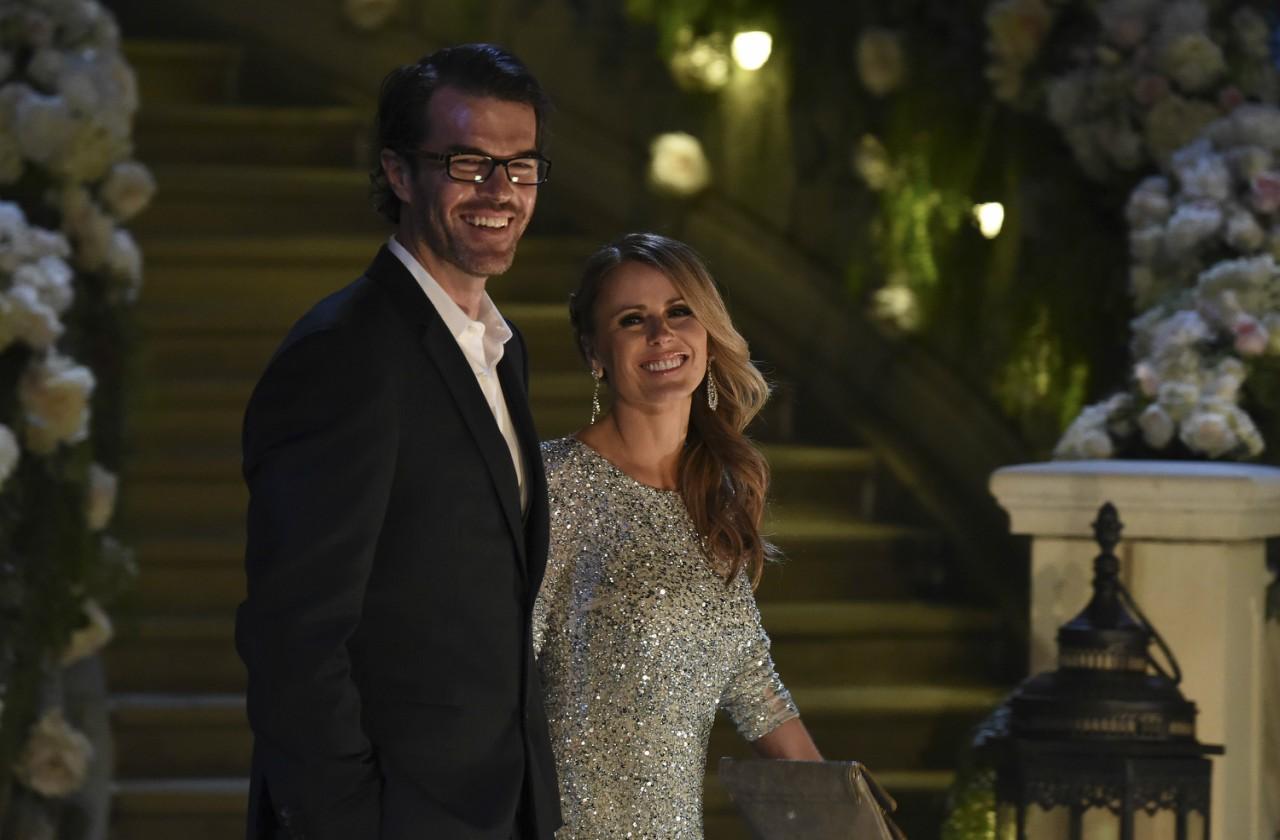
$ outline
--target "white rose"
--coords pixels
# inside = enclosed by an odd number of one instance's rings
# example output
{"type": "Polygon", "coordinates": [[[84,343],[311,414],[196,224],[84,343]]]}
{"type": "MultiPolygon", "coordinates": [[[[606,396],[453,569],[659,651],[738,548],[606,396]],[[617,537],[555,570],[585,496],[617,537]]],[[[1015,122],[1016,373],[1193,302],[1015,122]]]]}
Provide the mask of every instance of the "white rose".
{"type": "Polygon", "coordinates": [[[1170,253],[1176,257],[1186,256],[1211,239],[1217,234],[1223,223],[1223,215],[1220,207],[1208,202],[1197,202],[1180,206],[1173,214],[1166,226],[1165,243],[1170,253]]]}
{"type": "Polygon", "coordinates": [[[84,187],[70,186],[63,191],[60,201],[63,213],[63,230],[76,245],[75,259],[78,266],[88,271],[98,271],[106,265],[111,250],[114,228],[111,218],[93,201],[84,187]]]}
{"type": "Polygon", "coordinates": [[[1157,397],[1157,403],[1174,421],[1179,421],[1186,417],[1198,402],[1200,397],[1200,386],[1187,382],[1164,382],[1159,387],[1157,397]]]}
{"type": "Polygon", "coordinates": [[[73,270],[59,257],[50,255],[20,266],[11,277],[14,287],[27,286],[35,290],[41,301],[59,315],[64,314],[74,301],[73,270]]]}
{"type": "Polygon", "coordinates": [[[81,609],[83,616],[87,621],[86,625],[73,631],[71,638],[61,654],[60,664],[65,667],[97,653],[110,642],[114,634],[113,626],[109,616],[96,601],[89,599],[83,603],[81,609]]]}
{"type": "Polygon", "coordinates": [[[117,229],[111,239],[107,254],[106,265],[107,270],[112,276],[121,281],[125,300],[132,302],[136,300],[142,281],[142,258],[141,253],[131,234],[123,229],[117,229]]]}
{"type": "Polygon", "coordinates": [[[1226,357],[1215,366],[1212,372],[1212,376],[1203,389],[1204,396],[1210,399],[1223,401],[1234,404],[1247,373],[1244,364],[1238,359],[1231,357],[1226,357]]]}
{"type": "Polygon", "coordinates": [[[58,232],[37,227],[31,229],[31,252],[33,257],[37,259],[52,256],[65,260],[69,258],[72,252],[70,244],[64,235],[58,232]]]}
{"type": "Polygon", "coordinates": [[[882,97],[896,90],[903,81],[905,66],[901,34],[888,29],[873,27],[863,31],[859,38],[856,50],[856,62],[862,84],[873,96],[882,97]]]}
{"type": "Polygon", "coordinates": [[[103,203],[116,219],[122,221],[130,219],[147,206],[155,192],[156,184],[151,172],[143,165],[133,160],[114,164],[100,190],[99,195],[103,203]]]}
{"type": "Polygon", "coordinates": [[[1126,207],[1126,218],[1132,228],[1139,228],[1155,224],[1163,224],[1168,218],[1172,209],[1169,196],[1170,185],[1168,179],[1162,176],[1149,176],[1139,183],[1131,195],[1126,207]]]}
{"type": "Polygon", "coordinates": [[[24,374],[19,389],[19,396],[26,420],[25,436],[28,448],[39,454],[50,454],[61,443],[75,444],[87,439],[90,414],[89,400],[96,381],[91,371],[66,357],[52,354],[45,359],[33,361],[24,374]]]}
{"type": "Polygon", "coordinates": [[[1150,404],[1140,415],[1138,419],[1138,425],[1147,444],[1156,449],[1161,449],[1168,445],[1172,439],[1176,428],[1173,419],[1157,404],[1150,404]]]}
{"type": "Polygon", "coordinates": [[[45,713],[30,731],[27,743],[14,769],[16,777],[22,784],[44,796],[54,798],[63,797],[78,790],[84,782],[93,754],[93,748],[87,737],[67,724],[60,708],[45,713]]]}
{"type": "Polygon", "coordinates": [[[1241,443],[1225,414],[1211,411],[1195,411],[1181,423],[1179,435],[1184,444],[1194,451],[1202,453],[1211,458],[1217,458],[1227,454],[1236,448],[1241,443]]]}
{"type": "Polygon", "coordinates": [[[0,271],[10,273],[31,257],[33,247],[31,230],[19,205],[11,202],[0,201],[0,271]]]}
{"type": "Polygon", "coordinates": [[[1226,200],[1232,194],[1230,171],[1224,159],[1213,151],[1208,139],[1202,138],[1172,154],[1171,164],[1177,177],[1181,190],[1180,198],[1187,200],[1203,199],[1218,202],[1226,200]]]}
{"type": "Polygon", "coordinates": [[[19,285],[7,290],[0,298],[3,307],[2,314],[5,325],[4,332],[13,337],[20,339],[29,346],[38,350],[45,350],[51,347],[64,332],[64,327],[54,309],[40,298],[39,292],[31,286],[19,285]]]}
{"type": "Polygon", "coordinates": [[[90,530],[97,531],[104,529],[112,518],[116,502],[118,486],[118,476],[95,463],[90,466],[86,518],[90,530]]]}
{"type": "Polygon", "coordinates": [[[671,132],[657,136],[651,144],[651,161],[649,171],[649,182],[654,189],[660,192],[682,197],[694,195],[707,187],[711,180],[710,164],[697,137],[681,132],[671,132]]]}
{"type": "Polygon", "coordinates": [[[1141,263],[1152,263],[1160,253],[1160,248],[1164,238],[1164,228],[1158,224],[1130,231],[1129,240],[1129,248],[1132,259],[1141,263]]]}
{"type": "Polygon", "coordinates": [[[15,469],[20,459],[20,448],[17,440],[11,429],[4,424],[0,424],[0,490],[15,469]]]}
{"type": "Polygon", "coordinates": [[[1157,393],[1160,382],[1160,378],[1156,370],[1150,363],[1144,361],[1136,364],[1133,370],[1133,379],[1139,390],[1145,397],[1154,397],[1157,393]]]}
{"type": "Polygon", "coordinates": [[[1225,238],[1228,244],[1237,251],[1252,252],[1259,250],[1266,243],[1266,234],[1252,213],[1242,208],[1231,213],[1228,218],[1225,231],[1225,238]]]}
{"type": "Polygon", "coordinates": [[[343,5],[344,14],[348,21],[361,30],[370,31],[378,28],[385,24],[396,11],[398,4],[397,0],[344,0],[343,5]]]}
{"type": "Polygon", "coordinates": [[[59,172],[60,166],[77,131],[77,121],[65,100],[58,96],[45,96],[32,91],[18,102],[16,107],[14,127],[19,145],[25,158],[59,172]]]}

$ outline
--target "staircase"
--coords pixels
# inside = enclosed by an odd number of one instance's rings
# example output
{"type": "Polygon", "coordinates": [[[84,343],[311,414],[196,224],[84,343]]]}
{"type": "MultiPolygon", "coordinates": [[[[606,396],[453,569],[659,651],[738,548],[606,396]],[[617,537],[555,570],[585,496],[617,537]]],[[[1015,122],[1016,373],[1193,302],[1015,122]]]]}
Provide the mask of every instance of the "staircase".
{"type": "MultiPolygon", "coordinates": [[[[131,422],[133,457],[124,477],[121,516],[143,568],[139,587],[119,618],[119,636],[107,653],[117,751],[117,783],[112,832],[115,840],[228,840],[242,836],[251,741],[243,709],[244,672],[232,645],[233,609],[243,596],[243,520],[247,496],[239,477],[239,424],[251,387],[288,327],[313,301],[359,275],[388,232],[368,205],[360,151],[366,115],[347,108],[244,104],[236,98],[240,51],[232,46],[153,41],[129,44],[129,58],[138,73],[143,105],[136,132],[139,158],[154,168],[161,192],[134,228],[146,257],[147,283],[137,314],[142,347],[131,422]]],[[[937,837],[941,798],[967,728],[1003,694],[990,680],[1001,635],[989,612],[920,598],[944,548],[935,533],[884,519],[893,488],[872,451],[777,440],[766,445],[776,484],[769,529],[790,560],[767,572],[758,596],[778,666],[826,756],[864,760],[902,804],[900,822],[914,840],[937,837]]],[[[566,435],[587,419],[590,382],[572,348],[564,300],[582,261],[595,244],[568,231],[538,231],[536,220],[511,273],[489,284],[500,308],[520,326],[531,348],[533,410],[543,437],[566,435]]],[[[713,777],[717,757],[749,752],[723,722],[713,734],[707,796],[707,838],[722,840],[747,836],[713,777]]]]}

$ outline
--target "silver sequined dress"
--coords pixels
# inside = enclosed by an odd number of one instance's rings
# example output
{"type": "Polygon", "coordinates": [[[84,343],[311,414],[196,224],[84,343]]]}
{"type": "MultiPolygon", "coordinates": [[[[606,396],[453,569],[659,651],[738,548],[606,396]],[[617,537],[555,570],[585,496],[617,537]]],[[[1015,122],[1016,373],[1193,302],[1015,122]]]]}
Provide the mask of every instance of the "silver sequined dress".
{"type": "Polygon", "coordinates": [[[565,823],[556,840],[605,840],[609,838],[702,838],[702,787],[709,734],[717,708],[726,710],[745,739],[756,740],[799,713],[776,674],[747,574],[728,585],[711,570],[679,493],[641,485],[575,438],[543,442],[551,511],[551,544],[546,574],[534,612],[534,642],[545,691],[565,823]]]}

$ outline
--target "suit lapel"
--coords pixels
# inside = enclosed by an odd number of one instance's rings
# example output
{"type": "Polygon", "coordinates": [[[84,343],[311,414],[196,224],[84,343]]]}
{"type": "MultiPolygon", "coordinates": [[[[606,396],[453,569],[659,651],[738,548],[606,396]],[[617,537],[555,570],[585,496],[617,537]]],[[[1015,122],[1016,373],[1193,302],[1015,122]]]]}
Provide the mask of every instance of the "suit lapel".
{"type": "MultiPolygon", "coordinates": [[[[506,344],[506,351],[498,366],[498,376],[524,458],[529,500],[528,514],[523,533],[532,544],[527,545],[526,563],[530,554],[539,561],[545,556],[546,516],[546,482],[535,425],[520,371],[524,369],[524,358],[516,354],[525,352],[520,338],[514,338],[506,344]]],[[[543,562],[530,565],[531,590],[535,595],[543,573],[543,562]]]]}
{"type": "Polygon", "coordinates": [[[458,408],[482,455],[499,498],[510,530],[519,552],[522,568],[527,567],[526,550],[517,479],[507,444],[475,377],[454,337],[437,314],[425,326],[422,339],[426,352],[439,371],[449,389],[458,408]]]}
{"type": "Polygon", "coordinates": [[[449,389],[451,396],[482,456],[519,554],[522,574],[527,577],[526,543],[521,514],[518,483],[509,450],[479,385],[456,340],[448,330],[439,314],[411,274],[387,246],[383,246],[366,272],[369,277],[379,283],[391,294],[397,309],[413,329],[419,330],[423,348],[449,389]]]}

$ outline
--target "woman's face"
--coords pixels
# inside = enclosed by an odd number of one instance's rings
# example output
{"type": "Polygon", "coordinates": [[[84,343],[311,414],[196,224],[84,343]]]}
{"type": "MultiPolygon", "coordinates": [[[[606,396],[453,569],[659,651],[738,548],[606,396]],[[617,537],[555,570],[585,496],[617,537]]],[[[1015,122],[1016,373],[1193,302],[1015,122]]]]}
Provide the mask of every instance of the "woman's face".
{"type": "Polygon", "coordinates": [[[594,322],[596,329],[594,344],[595,362],[604,369],[616,401],[647,410],[688,410],[688,400],[703,378],[707,368],[707,333],[666,274],[652,266],[635,262],[623,262],[606,278],[595,303],[594,322]]]}

